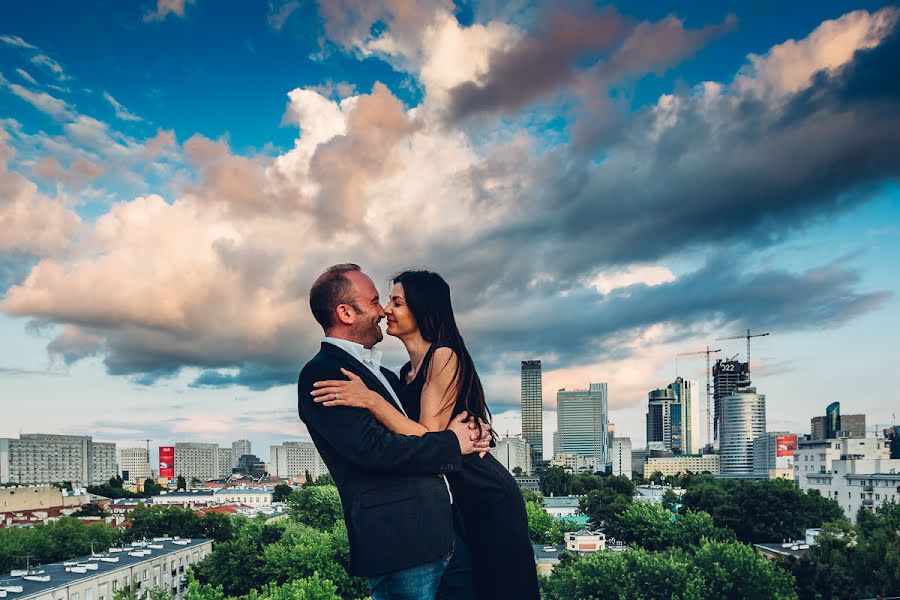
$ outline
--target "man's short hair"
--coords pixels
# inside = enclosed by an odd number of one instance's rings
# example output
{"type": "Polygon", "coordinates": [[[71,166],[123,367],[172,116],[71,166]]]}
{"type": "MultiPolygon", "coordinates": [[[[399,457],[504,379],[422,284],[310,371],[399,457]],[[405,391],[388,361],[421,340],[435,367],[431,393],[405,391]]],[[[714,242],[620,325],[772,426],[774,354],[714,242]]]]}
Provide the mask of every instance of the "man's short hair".
{"type": "Polygon", "coordinates": [[[353,307],[355,311],[361,312],[360,307],[356,304],[351,281],[344,275],[349,272],[362,270],[357,264],[346,263],[331,266],[315,280],[309,294],[309,301],[311,310],[315,319],[322,327],[326,331],[335,325],[335,309],[342,304],[347,304],[353,307]]]}

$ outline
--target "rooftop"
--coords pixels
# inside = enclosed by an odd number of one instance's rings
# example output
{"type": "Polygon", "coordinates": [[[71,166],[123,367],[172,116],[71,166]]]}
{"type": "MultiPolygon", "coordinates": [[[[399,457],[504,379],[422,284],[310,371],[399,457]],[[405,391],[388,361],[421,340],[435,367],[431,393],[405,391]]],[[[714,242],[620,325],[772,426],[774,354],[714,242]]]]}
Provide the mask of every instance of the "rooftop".
{"type": "Polygon", "coordinates": [[[795,542],[793,543],[768,543],[754,544],[755,547],[763,551],[785,557],[800,558],[808,552],[810,547],[809,545],[801,542],[795,542]]]}
{"type": "Polygon", "coordinates": [[[34,596],[63,586],[67,586],[81,579],[93,578],[102,573],[111,572],[183,550],[190,547],[196,547],[212,541],[207,539],[154,538],[147,542],[135,542],[121,548],[112,548],[107,552],[89,555],[62,562],[33,567],[25,578],[26,570],[14,571],[8,575],[0,576],[0,592],[5,591],[7,600],[18,600],[34,596]]]}
{"type": "Polygon", "coordinates": [[[554,497],[544,497],[544,508],[578,508],[580,505],[580,498],[576,496],[564,496],[554,497]]]}

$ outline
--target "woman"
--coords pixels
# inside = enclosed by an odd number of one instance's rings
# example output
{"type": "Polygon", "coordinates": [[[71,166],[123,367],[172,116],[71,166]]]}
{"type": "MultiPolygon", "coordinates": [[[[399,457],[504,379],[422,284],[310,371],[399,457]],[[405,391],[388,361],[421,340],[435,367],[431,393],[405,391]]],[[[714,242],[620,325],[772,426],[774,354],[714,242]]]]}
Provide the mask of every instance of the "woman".
{"type": "MultiPolygon", "coordinates": [[[[455,321],[448,284],[438,274],[427,271],[405,271],[395,276],[390,299],[385,307],[388,334],[398,337],[405,344],[410,360],[401,370],[399,396],[403,412],[367,387],[355,374],[343,371],[350,381],[318,381],[313,395],[326,406],[355,406],[367,409],[390,430],[403,435],[417,435],[446,429],[451,419],[463,411],[486,422],[491,421],[481,382],[455,321]]],[[[475,588],[480,598],[505,597],[521,599],[538,599],[539,594],[533,551],[530,543],[526,510],[517,483],[501,463],[489,454],[482,457],[474,455],[463,456],[463,470],[448,476],[452,497],[462,523],[463,535],[472,558],[475,588]]]]}

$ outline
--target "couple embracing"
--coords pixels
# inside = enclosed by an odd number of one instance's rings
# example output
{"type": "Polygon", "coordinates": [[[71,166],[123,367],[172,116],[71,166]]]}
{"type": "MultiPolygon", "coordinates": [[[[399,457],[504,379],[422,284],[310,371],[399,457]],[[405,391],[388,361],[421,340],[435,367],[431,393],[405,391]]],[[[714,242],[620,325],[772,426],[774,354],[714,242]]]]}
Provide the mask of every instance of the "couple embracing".
{"type": "Polygon", "coordinates": [[[493,436],[482,384],[456,324],[447,283],[436,272],[407,271],[394,276],[390,295],[383,307],[375,283],[354,264],[341,264],[329,268],[314,282],[309,295],[311,311],[325,333],[320,352],[301,370],[298,385],[298,411],[339,489],[349,536],[352,574],[367,577],[374,600],[502,598],[538,599],[539,592],[524,503],[515,479],[489,452],[493,436]],[[386,318],[388,334],[401,339],[409,354],[409,362],[396,374],[380,365],[381,352],[373,347],[384,338],[379,323],[386,318]]]}

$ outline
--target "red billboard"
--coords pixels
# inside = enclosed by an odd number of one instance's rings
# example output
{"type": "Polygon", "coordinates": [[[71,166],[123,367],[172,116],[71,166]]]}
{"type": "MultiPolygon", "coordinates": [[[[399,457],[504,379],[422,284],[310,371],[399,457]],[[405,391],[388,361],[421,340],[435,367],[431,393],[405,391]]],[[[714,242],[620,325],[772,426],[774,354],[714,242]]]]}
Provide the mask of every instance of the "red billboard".
{"type": "Polygon", "coordinates": [[[174,465],[174,447],[159,447],[159,476],[171,480],[175,478],[174,465]]]}
{"type": "Polygon", "coordinates": [[[789,457],[793,455],[797,447],[797,435],[788,435],[786,436],[778,436],[776,439],[776,457],[789,457]]]}

